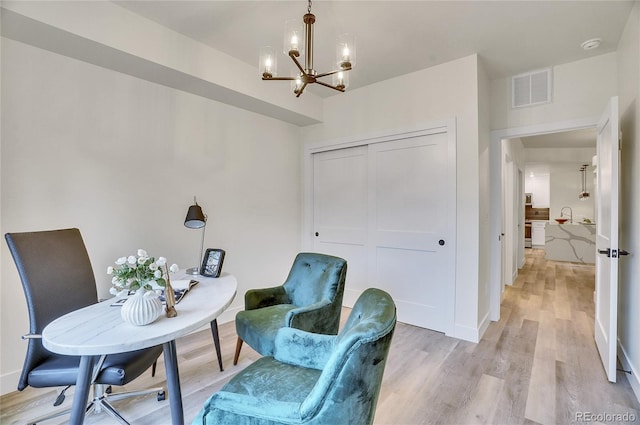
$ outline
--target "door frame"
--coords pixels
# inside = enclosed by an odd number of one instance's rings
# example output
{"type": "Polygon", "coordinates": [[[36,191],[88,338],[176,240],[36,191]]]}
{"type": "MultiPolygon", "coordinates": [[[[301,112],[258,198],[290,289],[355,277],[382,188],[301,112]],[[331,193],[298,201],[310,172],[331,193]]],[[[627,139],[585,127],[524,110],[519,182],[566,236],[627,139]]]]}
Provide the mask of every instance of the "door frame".
{"type": "Polygon", "coordinates": [[[502,195],[503,191],[502,172],[502,140],[523,137],[577,130],[597,127],[600,117],[596,116],[565,121],[539,124],[491,131],[490,150],[490,274],[490,321],[500,321],[500,309],[503,293],[503,275],[502,252],[503,238],[501,234],[503,229],[502,208],[503,202],[502,195]]]}

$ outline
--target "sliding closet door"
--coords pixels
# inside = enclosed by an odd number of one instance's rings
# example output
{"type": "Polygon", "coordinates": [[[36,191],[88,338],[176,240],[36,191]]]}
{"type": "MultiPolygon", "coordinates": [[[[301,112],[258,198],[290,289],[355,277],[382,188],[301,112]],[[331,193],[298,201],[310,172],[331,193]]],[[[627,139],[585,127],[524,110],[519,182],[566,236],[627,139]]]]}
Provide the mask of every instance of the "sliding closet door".
{"type": "Polygon", "coordinates": [[[360,292],[367,287],[366,271],[367,221],[368,195],[367,146],[361,146],[314,154],[313,166],[314,186],[314,228],[313,247],[314,251],[338,256],[347,260],[347,287],[344,297],[344,305],[352,306],[360,292]]]}
{"type": "Polygon", "coordinates": [[[450,332],[453,321],[454,303],[454,242],[449,225],[454,216],[449,203],[450,197],[447,172],[448,157],[446,132],[402,140],[370,145],[369,169],[369,247],[370,281],[372,285],[388,291],[396,302],[400,321],[443,332],[450,332]]]}
{"type": "Polygon", "coordinates": [[[313,154],[314,250],[343,257],[348,263],[344,305],[351,306],[366,287],[377,287],[390,293],[395,300],[400,321],[447,333],[453,332],[455,275],[455,158],[453,153],[454,142],[445,131],[413,137],[313,154]]]}

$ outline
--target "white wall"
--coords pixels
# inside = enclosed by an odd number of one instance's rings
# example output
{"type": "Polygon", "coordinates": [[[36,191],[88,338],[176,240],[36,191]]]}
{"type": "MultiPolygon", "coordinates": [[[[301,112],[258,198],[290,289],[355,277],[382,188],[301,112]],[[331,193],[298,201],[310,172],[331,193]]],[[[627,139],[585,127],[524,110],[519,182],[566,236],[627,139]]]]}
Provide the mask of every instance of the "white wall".
{"type": "MultiPolygon", "coordinates": [[[[220,321],[231,320],[243,305],[243,295],[247,288],[277,285],[283,281],[300,246],[301,206],[299,127],[276,120],[3,38],[2,43],[2,92],[1,233],[70,227],[80,227],[92,261],[100,296],[107,296],[109,284],[105,268],[116,258],[143,248],[183,267],[195,266],[202,233],[183,227],[184,216],[195,195],[208,216],[205,246],[223,248],[228,252],[223,269],[238,276],[238,297],[220,321]]],[[[29,328],[22,287],[5,242],[1,245],[1,392],[14,391],[26,344],[19,339],[29,328]]]]}
{"type": "Polygon", "coordinates": [[[457,125],[457,211],[456,294],[455,323],[457,335],[467,339],[478,338],[478,325],[479,236],[479,181],[478,57],[474,55],[448,63],[388,80],[325,99],[324,123],[303,128],[304,138],[307,145],[320,146],[329,145],[342,140],[360,138],[394,130],[411,129],[421,125],[455,118],[457,125]]]}
{"type": "Polygon", "coordinates": [[[640,221],[640,83],[640,3],[636,2],[623,33],[618,49],[618,85],[622,138],[621,171],[621,194],[620,247],[632,253],[629,257],[620,258],[619,315],[618,319],[619,355],[625,368],[632,370],[632,375],[626,375],[630,381],[637,397],[640,398],[640,331],[640,287],[639,283],[640,269],[640,221]]]}
{"type": "Polygon", "coordinates": [[[492,82],[491,101],[492,99],[491,126],[492,130],[534,125],[543,123],[564,121],[593,116],[599,116],[608,100],[617,92],[616,81],[616,53],[610,53],[553,67],[552,103],[524,108],[511,109],[511,77],[494,80],[492,82]]]}

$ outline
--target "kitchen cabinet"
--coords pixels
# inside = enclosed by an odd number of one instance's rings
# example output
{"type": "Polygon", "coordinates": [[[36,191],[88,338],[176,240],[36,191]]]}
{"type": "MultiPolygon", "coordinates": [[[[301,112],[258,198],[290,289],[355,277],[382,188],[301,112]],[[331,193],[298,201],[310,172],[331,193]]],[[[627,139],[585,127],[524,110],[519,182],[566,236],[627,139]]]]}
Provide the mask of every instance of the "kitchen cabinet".
{"type": "Polygon", "coordinates": [[[546,229],[545,231],[546,221],[532,221],[531,242],[533,246],[545,246],[545,237],[546,229]]]}
{"type": "Polygon", "coordinates": [[[550,208],[550,174],[537,174],[534,176],[527,176],[525,179],[525,192],[532,194],[532,204],[533,208],[550,208]]]}

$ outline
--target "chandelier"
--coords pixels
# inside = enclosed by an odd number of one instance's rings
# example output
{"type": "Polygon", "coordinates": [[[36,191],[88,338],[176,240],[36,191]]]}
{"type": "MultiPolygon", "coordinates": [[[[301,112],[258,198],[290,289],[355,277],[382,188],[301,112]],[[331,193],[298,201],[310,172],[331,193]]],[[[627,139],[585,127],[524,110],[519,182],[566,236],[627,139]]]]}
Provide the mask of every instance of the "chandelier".
{"type": "Polygon", "coordinates": [[[264,47],[260,49],[260,63],[259,68],[263,80],[280,80],[291,81],[293,91],[297,98],[302,94],[307,86],[314,83],[342,92],[348,85],[348,73],[355,65],[355,37],[351,34],[343,34],[338,37],[336,48],[336,61],[338,69],[329,72],[319,73],[314,69],[313,60],[313,25],[316,19],[315,15],[311,13],[311,0],[308,0],[307,12],[303,17],[303,27],[298,20],[291,20],[286,22],[284,40],[284,54],[289,56],[297,68],[288,76],[275,76],[277,63],[276,50],[272,47],[264,47]],[[320,80],[322,77],[332,76],[332,84],[320,80]],[[304,68],[298,59],[302,53],[304,57],[304,68]],[[302,37],[304,37],[304,46],[301,46],[302,37]]]}

